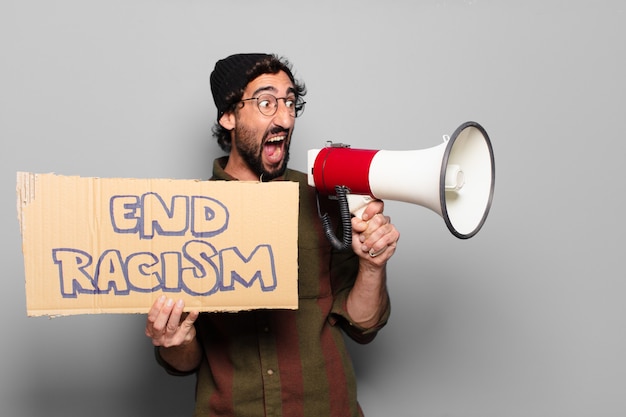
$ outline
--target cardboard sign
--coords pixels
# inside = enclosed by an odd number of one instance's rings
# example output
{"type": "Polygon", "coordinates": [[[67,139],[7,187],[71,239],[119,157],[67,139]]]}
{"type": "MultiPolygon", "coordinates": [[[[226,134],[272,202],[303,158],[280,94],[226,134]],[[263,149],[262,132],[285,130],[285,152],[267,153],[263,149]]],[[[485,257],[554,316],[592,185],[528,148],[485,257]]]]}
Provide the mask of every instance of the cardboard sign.
{"type": "Polygon", "coordinates": [[[185,299],[186,310],[213,311],[233,311],[266,308],[294,309],[298,308],[297,287],[298,184],[291,182],[256,183],[252,182],[155,179],[87,178],[18,172],[17,177],[18,217],[20,222],[25,266],[27,312],[28,316],[98,313],[147,313],[156,298],[163,294],[175,299],[185,299]]]}

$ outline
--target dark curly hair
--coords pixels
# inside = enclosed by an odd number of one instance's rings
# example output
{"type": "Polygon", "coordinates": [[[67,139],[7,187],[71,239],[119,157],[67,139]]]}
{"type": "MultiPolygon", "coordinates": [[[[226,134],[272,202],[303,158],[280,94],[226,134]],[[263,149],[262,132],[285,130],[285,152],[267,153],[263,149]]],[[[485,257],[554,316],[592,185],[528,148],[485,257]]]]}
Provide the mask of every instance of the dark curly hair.
{"type": "MultiPolygon", "coordinates": [[[[293,83],[296,97],[303,97],[306,93],[306,87],[303,82],[296,80],[292,72],[292,65],[286,58],[273,55],[267,55],[258,61],[246,72],[247,78],[247,84],[262,74],[276,74],[281,71],[285,72],[293,83]]],[[[220,125],[219,121],[220,115],[212,128],[212,133],[221,149],[229,153],[232,147],[231,131],[220,125]]],[[[235,106],[242,98],[246,86],[237,91],[230,92],[225,98],[229,108],[226,112],[234,110],[235,106]]]]}

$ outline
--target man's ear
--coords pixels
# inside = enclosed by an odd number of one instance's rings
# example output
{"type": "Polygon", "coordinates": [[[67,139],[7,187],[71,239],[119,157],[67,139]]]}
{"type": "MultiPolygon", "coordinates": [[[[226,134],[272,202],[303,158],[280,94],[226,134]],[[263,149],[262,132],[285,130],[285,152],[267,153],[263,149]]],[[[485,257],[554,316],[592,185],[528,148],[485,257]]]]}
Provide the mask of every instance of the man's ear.
{"type": "Polygon", "coordinates": [[[235,119],[234,112],[230,111],[225,113],[221,116],[219,120],[219,124],[223,127],[228,130],[230,130],[234,129],[235,125],[235,119]]]}

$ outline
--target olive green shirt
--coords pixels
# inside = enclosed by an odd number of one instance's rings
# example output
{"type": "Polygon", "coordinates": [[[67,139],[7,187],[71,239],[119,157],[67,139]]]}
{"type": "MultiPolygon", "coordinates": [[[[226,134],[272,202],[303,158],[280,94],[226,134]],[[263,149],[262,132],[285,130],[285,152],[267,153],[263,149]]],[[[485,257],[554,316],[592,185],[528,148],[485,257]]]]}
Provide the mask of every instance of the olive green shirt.
{"type": "MultiPolygon", "coordinates": [[[[233,313],[202,313],[196,322],[197,337],[203,349],[203,360],[197,371],[196,405],[194,417],[222,416],[245,417],[299,417],[356,417],[364,416],[357,401],[356,379],[349,354],[344,343],[342,331],[359,343],[369,343],[386,323],[390,313],[389,307],[377,325],[368,330],[352,324],[345,307],[348,294],[352,287],[358,270],[358,257],[351,251],[336,252],[327,241],[319,220],[315,189],[307,184],[306,174],[289,169],[281,180],[299,182],[298,257],[298,277],[299,305],[298,310],[258,310],[233,313]]],[[[320,210],[332,216],[333,224],[337,224],[338,208],[336,201],[320,196],[320,210]]],[[[228,157],[215,160],[212,180],[235,180],[223,171],[228,157]]],[[[159,356],[156,349],[158,362],[172,375],[185,375],[168,366],[159,356]]],[[[265,215],[280,217],[280,213],[261,213],[265,215]]]]}

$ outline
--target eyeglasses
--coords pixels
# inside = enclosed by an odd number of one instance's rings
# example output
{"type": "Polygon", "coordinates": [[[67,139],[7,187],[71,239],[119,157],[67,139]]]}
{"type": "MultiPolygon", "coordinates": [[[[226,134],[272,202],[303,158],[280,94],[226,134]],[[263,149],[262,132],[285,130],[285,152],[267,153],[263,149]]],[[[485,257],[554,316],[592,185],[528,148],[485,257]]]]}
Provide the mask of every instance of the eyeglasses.
{"type": "Polygon", "coordinates": [[[288,97],[280,97],[278,98],[271,94],[262,94],[257,97],[249,98],[240,100],[241,103],[248,101],[256,100],[259,111],[266,116],[272,116],[277,112],[279,100],[283,100],[286,107],[292,117],[298,117],[303,114],[306,102],[301,98],[296,98],[292,96],[288,97]]]}

